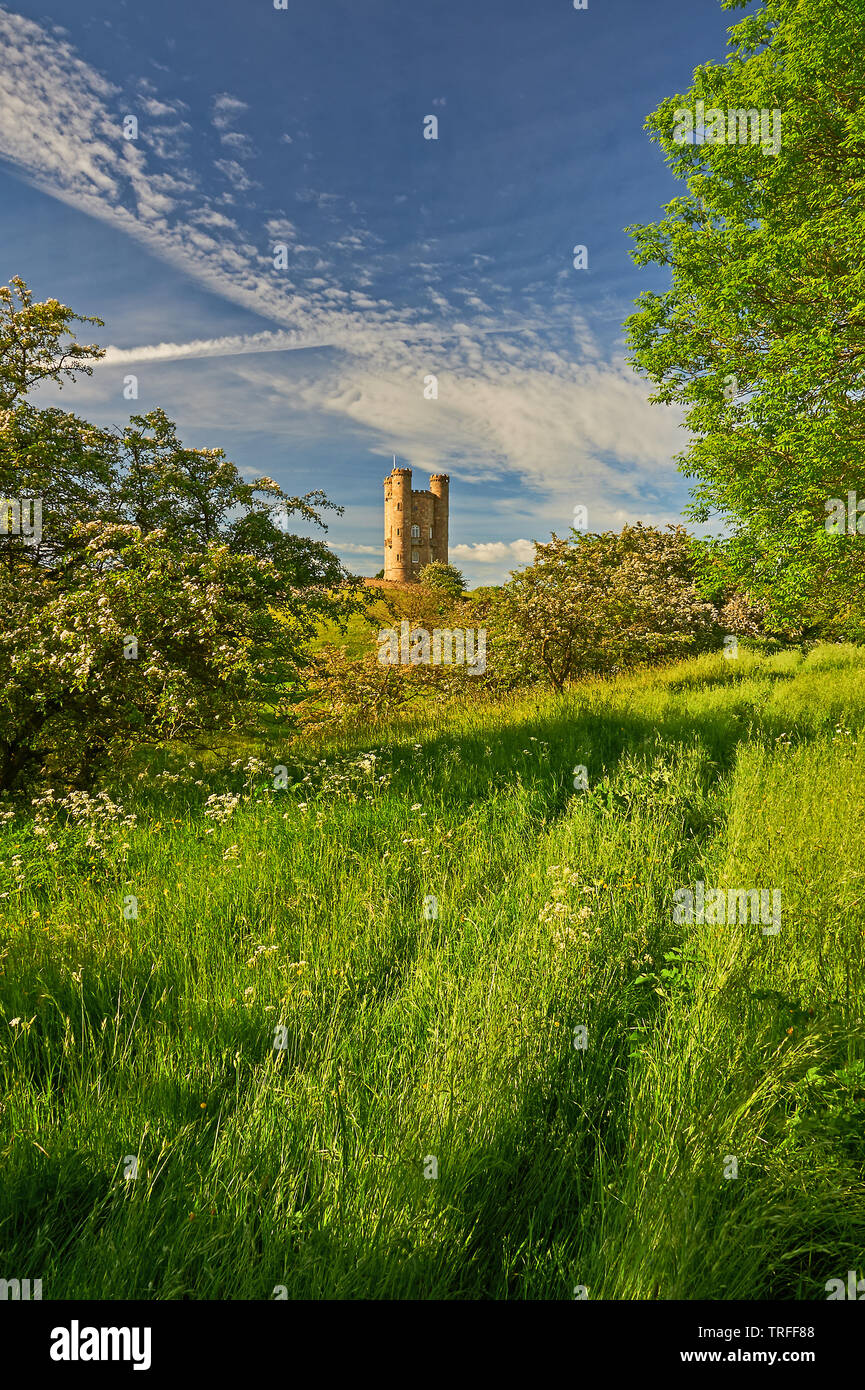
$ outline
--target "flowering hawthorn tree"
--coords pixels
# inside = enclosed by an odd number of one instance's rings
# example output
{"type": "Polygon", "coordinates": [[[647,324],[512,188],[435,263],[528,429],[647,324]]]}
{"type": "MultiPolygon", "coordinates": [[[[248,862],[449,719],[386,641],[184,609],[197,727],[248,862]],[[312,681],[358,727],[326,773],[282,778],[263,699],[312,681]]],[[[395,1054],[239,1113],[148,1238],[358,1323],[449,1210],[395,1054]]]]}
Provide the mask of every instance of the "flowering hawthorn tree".
{"type": "Polygon", "coordinates": [[[602,672],[709,646],[719,641],[716,612],[696,591],[690,541],[683,527],[671,526],[664,531],[636,524],[616,533],[588,534],[572,531],[569,539],[553,536],[549,544],[537,544],[534,563],[515,574],[491,602],[492,654],[487,665],[500,677],[541,678],[560,691],[570,679],[584,672],[602,672]]]}
{"type": "Polygon", "coordinates": [[[75,379],[103,350],[68,339],[77,316],[55,301],[35,306],[22,280],[0,289],[0,498],[38,499],[42,507],[41,535],[0,530],[0,788],[12,788],[42,766],[73,781],[88,778],[101,760],[131,740],[187,736],[244,722],[264,703],[278,704],[306,664],[305,645],[322,618],[341,619],[360,604],[349,576],[324,543],[288,533],[286,519],[296,514],[323,527],[319,509],[332,506],[322,492],[291,498],[269,477],[245,481],[220,449],[187,449],[163,410],[132,418],[124,430],[102,430],[59,408],[36,409],[25,395],[38,381],[75,379]]]}

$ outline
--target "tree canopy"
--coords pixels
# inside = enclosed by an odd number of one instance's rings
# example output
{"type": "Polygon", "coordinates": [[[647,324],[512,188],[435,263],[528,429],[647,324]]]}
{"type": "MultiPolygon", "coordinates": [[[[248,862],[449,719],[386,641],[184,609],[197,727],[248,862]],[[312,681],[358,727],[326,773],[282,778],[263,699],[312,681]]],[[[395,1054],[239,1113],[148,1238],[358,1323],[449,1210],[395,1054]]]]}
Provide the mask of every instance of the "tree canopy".
{"type": "Polygon", "coordinates": [[[57,407],[37,408],[26,396],[32,387],[49,379],[59,384],[91,369],[104,350],[77,342],[72,331],[81,318],[55,300],[35,305],[24,282],[16,277],[0,294],[0,498],[39,503],[42,526],[28,533],[7,510],[0,539],[0,786],[13,786],[39,765],[75,780],[130,738],[188,737],[203,729],[228,728],[268,703],[277,704],[291,689],[306,661],[306,644],[323,617],[340,620],[359,603],[350,577],[324,542],[291,534],[286,525],[294,515],[325,528],[321,512],[332,505],[320,491],[292,498],[269,477],[245,479],[220,448],[188,448],[163,410],[132,417],[125,428],[103,429],[57,407]]]}
{"type": "Polygon", "coordinates": [[[419,582],[423,587],[445,593],[452,597],[459,597],[465,590],[465,580],[458,568],[453,565],[439,561],[433,561],[421,568],[419,575],[419,582]]]}
{"type": "Polygon", "coordinates": [[[694,478],[692,518],[724,522],[730,536],[713,547],[737,581],[766,606],[779,625],[860,635],[865,625],[865,524],[833,534],[826,524],[831,499],[865,498],[865,49],[861,0],[767,0],[730,31],[731,51],[726,62],[701,65],[688,92],[666,98],[645,124],[687,190],[669,202],[660,221],[631,227],[637,264],[665,266],[672,276],[669,291],[642,293],[627,324],[633,363],[658,387],[651,399],[682,406],[691,441],[680,457],[684,473],[694,478]]]}
{"type": "Polygon", "coordinates": [[[553,537],[548,544],[536,544],[534,563],[519,572],[485,604],[493,627],[493,659],[490,663],[498,678],[543,679],[559,691],[578,674],[610,672],[638,662],[662,659],[718,644],[720,637],[715,607],[697,596],[692,545],[683,528],[671,526],[664,531],[639,525],[623,527],[621,533],[584,533],[573,530],[569,538],[553,537]]]}

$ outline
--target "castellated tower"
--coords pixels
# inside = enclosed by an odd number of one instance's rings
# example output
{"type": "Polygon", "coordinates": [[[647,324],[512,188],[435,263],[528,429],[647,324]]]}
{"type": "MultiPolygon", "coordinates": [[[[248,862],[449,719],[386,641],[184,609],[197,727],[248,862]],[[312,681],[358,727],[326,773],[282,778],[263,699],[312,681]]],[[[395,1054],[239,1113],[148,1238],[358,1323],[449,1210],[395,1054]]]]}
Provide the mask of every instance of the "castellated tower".
{"type": "Polygon", "coordinates": [[[431,475],[430,482],[430,490],[434,499],[433,544],[432,560],[448,563],[449,492],[449,474],[431,475]]]}
{"type": "Polygon", "coordinates": [[[432,475],[429,491],[412,491],[412,470],[394,466],[390,476],[384,480],[385,500],[384,533],[384,579],[395,582],[416,582],[422,567],[434,560],[448,563],[449,475],[432,475]]]}

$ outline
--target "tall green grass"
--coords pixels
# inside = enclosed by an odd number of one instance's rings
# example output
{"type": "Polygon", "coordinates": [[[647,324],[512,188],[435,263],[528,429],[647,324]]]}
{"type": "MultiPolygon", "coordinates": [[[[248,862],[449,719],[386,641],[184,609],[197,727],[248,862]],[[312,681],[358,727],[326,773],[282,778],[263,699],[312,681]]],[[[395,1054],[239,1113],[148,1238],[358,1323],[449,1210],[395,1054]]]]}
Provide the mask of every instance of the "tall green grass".
{"type": "Polygon", "coordinates": [[[572,1298],[578,1285],[592,1298],[825,1298],[824,1281],[862,1266],[865,1231],[865,1035],[861,1015],[865,921],[865,653],[835,646],[809,654],[711,656],[612,682],[587,682],[562,697],[534,695],[453,707],[318,748],[254,742],[231,762],[213,751],[155,750],[115,771],[106,788],[119,808],[75,824],[14,814],[2,831],[0,1025],[0,1277],[42,1278],[44,1298],[269,1298],[280,1285],[290,1298],[572,1298]],[[673,893],[695,883],[782,890],[782,930],[769,937],[756,925],[675,924],[673,893]],[[240,798],[224,822],[204,814],[208,795],[240,798]],[[589,791],[573,790],[577,766],[587,767],[589,791]],[[285,765],[289,787],[274,789],[274,766],[285,765]]]}

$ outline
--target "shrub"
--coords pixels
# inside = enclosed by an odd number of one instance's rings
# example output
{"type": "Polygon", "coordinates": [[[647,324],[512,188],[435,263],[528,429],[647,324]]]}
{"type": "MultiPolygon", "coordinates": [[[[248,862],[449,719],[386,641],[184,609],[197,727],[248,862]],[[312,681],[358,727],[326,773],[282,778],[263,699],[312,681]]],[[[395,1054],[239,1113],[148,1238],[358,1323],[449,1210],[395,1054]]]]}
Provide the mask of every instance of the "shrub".
{"type": "Polygon", "coordinates": [[[624,527],[621,533],[584,534],[572,531],[570,539],[557,538],[536,546],[535,563],[513,576],[488,606],[493,626],[490,671],[495,679],[543,679],[560,691],[569,679],[586,672],[611,672],[639,662],[651,662],[718,644],[720,637],[715,608],[697,595],[690,542],[683,527],[671,526],[664,531],[638,525],[624,527]]]}
{"type": "Polygon", "coordinates": [[[443,592],[454,598],[460,597],[465,590],[465,583],[463,575],[455,566],[438,561],[434,561],[422,568],[419,574],[419,582],[425,588],[443,592]]]}
{"type": "Polygon", "coordinates": [[[325,544],[287,533],[285,522],[293,514],[323,526],[318,509],[331,505],[322,492],[292,499],[269,477],[245,481],[220,449],[188,449],[177,437],[175,427],[161,409],[132,419],[120,433],[99,429],[61,409],[38,410],[23,398],[30,386],[83,372],[102,349],[65,342],[76,314],[54,301],[34,306],[22,280],[0,294],[0,497],[40,499],[43,521],[39,534],[0,533],[0,789],[28,780],[40,764],[71,782],[91,779],[99,762],[129,741],[183,736],[244,721],[263,703],[276,703],[300,677],[307,642],[323,617],[339,619],[359,606],[357,587],[325,544]]]}

